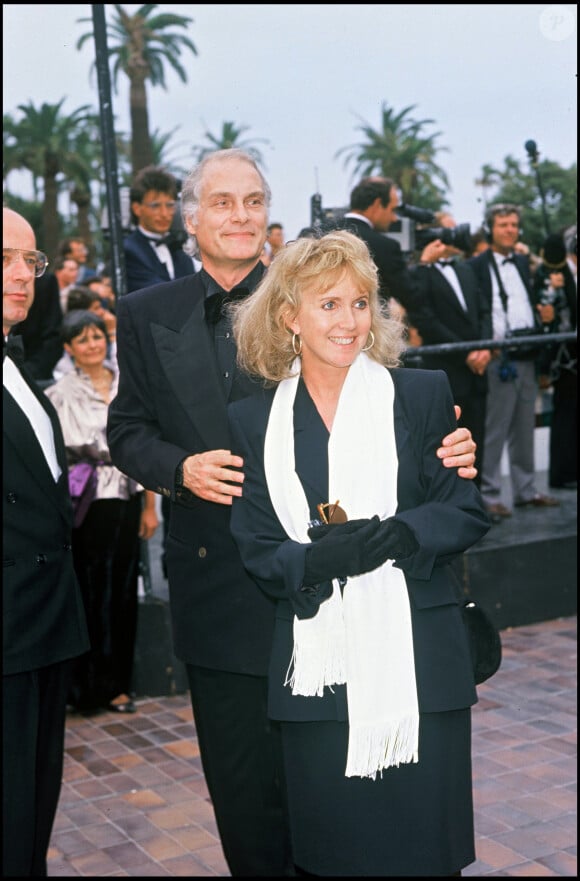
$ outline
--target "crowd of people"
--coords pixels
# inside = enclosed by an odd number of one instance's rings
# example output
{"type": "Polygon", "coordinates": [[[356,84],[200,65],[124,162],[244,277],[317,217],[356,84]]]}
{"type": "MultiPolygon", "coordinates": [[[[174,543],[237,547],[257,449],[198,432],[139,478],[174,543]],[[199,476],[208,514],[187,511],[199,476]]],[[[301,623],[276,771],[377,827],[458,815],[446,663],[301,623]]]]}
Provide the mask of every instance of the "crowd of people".
{"type": "MultiPolygon", "coordinates": [[[[548,243],[536,262],[521,252],[518,206],[490,206],[482,253],[467,253],[435,238],[410,260],[386,233],[398,214],[399,190],[387,177],[364,178],[352,191],[349,210],[334,229],[309,230],[287,245],[282,223],[269,223],[270,187],[251,155],[233,148],[209,154],[180,185],[164,168],[151,166],[136,174],[130,193],[132,229],[123,242],[128,293],[116,297],[109,272],[87,266],[88,249],[80,237],[64,240],[49,269],[24,218],[4,209],[5,441],[5,497],[15,501],[4,515],[5,558],[13,561],[4,602],[4,768],[4,808],[5,874],[46,874],[46,852],[58,800],[65,711],[135,713],[132,679],[140,541],[151,538],[163,516],[163,574],[168,577],[174,653],[185,664],[201,757],[226,859],[232,875],[361,874],[457,874],[474,859],[470,766],[470,709],[477,698],[459,607],[460,592],[448,563],[512,513],[501,497],[500,457],[507,444],[515,505],[551,508],[558,500],[538,492],[534,482],[535,399],[541,382],[553,384],[556,435],[575,439],[575,347],[546,349],[544,355],[502,345],[519,331],[576,329],[575,239],[548,243]],[[425,355],[417,367],[403,360],[406,346],[497,339],[499,345],[425,355]],[[46,609],[32,597],[27,611],[18,598],[29,581],[55,593],[46,609]],[[56,704],[48,717],[37,684],[47,681],[56,704]],[[16,726],[25,721],[31,735],[21,756],[16,726]],[[37,472],[33,487],[24,465],[32,454],[37,472]],[[56,503],[62,517],[41,537],[56,503]],[[84,503],[71,489],[82,471],[84,503]],[[36,560],[33,572],[19,571],[27,554],[36,560]],[[39,513],[28,524],[22,497],[39,513]],[[18,823],[40,832],[17,836],[18,823]],[[440,823],[433,823],[432,803],[440,804],[440,823]],[[26,797],[19,791],[23,779],[31,781],[26,797]],[[418,833],[425,847],[412,847],[418,833]]],[[[549,485],[575,487],[576,469],[566,443],[553,441],[549,485]]]]}

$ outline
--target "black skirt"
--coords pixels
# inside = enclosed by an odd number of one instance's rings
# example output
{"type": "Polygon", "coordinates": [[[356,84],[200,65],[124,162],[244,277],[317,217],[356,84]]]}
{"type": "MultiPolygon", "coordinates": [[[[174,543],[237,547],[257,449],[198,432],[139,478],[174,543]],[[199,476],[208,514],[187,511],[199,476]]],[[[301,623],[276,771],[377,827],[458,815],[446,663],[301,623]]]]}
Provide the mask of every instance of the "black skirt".
{"type": "Polygon", "coordinates": [[[424,715],[420,717],[419,762],[388,769],[374,780],[345,777],[348,725],[340,722],[285,722],[281,724],[288,791],[290,821],[295,864],[308,873],[325,876],[443,876],[455,873],[475,860],[471,768],[471,717],[469,709],[424,715]]]}

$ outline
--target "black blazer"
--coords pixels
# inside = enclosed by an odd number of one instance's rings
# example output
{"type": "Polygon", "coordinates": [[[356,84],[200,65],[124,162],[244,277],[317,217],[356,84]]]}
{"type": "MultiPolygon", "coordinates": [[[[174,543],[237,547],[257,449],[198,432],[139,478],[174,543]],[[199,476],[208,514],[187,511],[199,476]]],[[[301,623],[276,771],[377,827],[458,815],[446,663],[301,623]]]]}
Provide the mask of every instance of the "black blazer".
{"type": "Polygon", "coordinates": [[[89,647],[83,603],[73,566],[71,546],[72,508],[68,487],[68,473],[65,449],[57,414],[50,402],[29,376],[22,372],[28,384],[50,417],[53,430],[58,461],[62,471],[59,481],[55,482],[38,441],[27,418],[10,393],[3,388],[3,675],[9,675],[37,669],[83,654],[89,647]]]}
{"type": "MultiPolygon", "coordinates": [[[[486,300],[491,313],[493,292],[492,283],[492,274],[493,270],[490,261],[494,259],[492,249],[490,248],[478,255],[469,259],[467,263],[472,267],[479,281],[483,295],[486,300]]],[[[532,288],[529,259],[526,255],[515,254],[515,264],[525,287],[534,318],[534,330],[538,333],[542,333],[542,325],[536,307],[538,299],[532,288]]]]}
{"type": "MultiPolygon", "coordinates": [[[[467,312],[461,305],[451,285],[436,266],[418,265],[411,270],[419,297],[419,308],[408,314],[409,322],[417,328],[425,345],[432,345],[492,338],[490,306],[480,289],[479,281],[471,266],[463,262],[459,262],[453,266],[467,306],[467,312]]],[[[468,351],[458,353],[422,355],[422,366],[431,369],[442,369],[447,373],[454,396],[465,396],[471,394],[485,394],[487,390],[487,377],[474,374],[465,363],[468,351]]]]}
{"type": "MultiPolygon", "coordinates": [[[[468,644],[458,605],[460,590],[449,562],[484,535],[490,527],[477,487],[458,477],[456,471],[443,468],[433,453],[441,438],[456,426],[448,378],[440,371],[400,369],[390,371],[395,384],[395,434],[399,461],[397,518],[409,525],[419,541],[419,550],[399,565],[404,572],[410,596],[419,705],[422,712],[449,710],[472,705],[476,697],[468,644]]],[[[299,588],[303,580],[305,545],[288,540],[270,503],[263,466],[264,437],[274,393],[273,389],[229,405],[229,415],[235,452],[245,457],[245,476],[243,498],[234,500],[231,527],[244,563],[264,592],[277,601],[275,630],[270,670],[269,711],[272,718],[298,720],[347,718],[343,686],[327,690],[322,698],[295,697],[283,684],[292,654],[292,624],[294,615],[310,618],[323,597],[308,598],[299,588]]],[[[311,517],[316,517],[316,503],[328,500],[326,444],[320,433],[320,421],[298,396],[294,414],[296,469],[309,500],[311,517]]]]}
{"type": "MultiPolygon", "coordinates": [[[[124,250],[127,291],[129,292],[153,285],[168,282],[170,278],[165,264],[160,260],[153,249],[149,240],[136,228],[124,241],[124,250]]],[[[193,274],[195,270],[192,258],[185,254],[181,247],[175,248],[171,247],[171,251],[176,279],[193,274]]]]}
{"type": "Polygon", "coordinates": [[[393,296],[408,312],[417,307],[417,294],[414,288],[414,283],[400,245],[397,241],[374,229],[364,219],[350,218],[344,218],[336,223],[336,228],[345,229],[352,232],[367,243],[369,250],[378,270],[380,285],[379,294],[385,300],[393,296]]]}
{"type": "Polygon", "coordinates": [[[215,669],[259,675],[266,674],[273,628],[274,602],[257,590],[245,571],[229,530],[231,507],[208,502],[189,493],[176,496],[174,485],[176,467],[185,456],[210,450],[231,448],[223,379],[219,374],[213,343],[204,318],[204,288],[199,274],[121,296],[117,305],[117,351],[120,370],[118,394],[109,406],[108,441],[114,465],[149,489],[172,499],[166,551],[175,652],[182,661],[215,669]]]}

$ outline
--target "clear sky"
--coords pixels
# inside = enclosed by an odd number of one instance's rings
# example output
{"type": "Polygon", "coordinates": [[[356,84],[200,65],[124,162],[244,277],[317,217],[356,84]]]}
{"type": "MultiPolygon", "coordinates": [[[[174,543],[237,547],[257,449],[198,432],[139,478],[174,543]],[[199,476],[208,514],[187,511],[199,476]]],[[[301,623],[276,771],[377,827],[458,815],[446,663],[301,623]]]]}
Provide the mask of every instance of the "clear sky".
{"type": "MultiPolygon", "coordinates": [[[[416,120],[433,119],[425,134],[441,133],[435,143],[449,150],[436,156],[451,182],[450,208],[458,223],[481,224],[482,192],[475,184],[484,163],[501,167],[508,153],[528,167],[524,141],[535,139],[541,156],[568,168],[577,157],[576,6],[567,4],[347,4],[343,5],[299,4],[160,4],[160,8],[193,18],[188,34],[198,50],[197,58],[187,51],[180,56],[188,72],[187,85],[167,68],[168,91],[149,87],[150,126],[166,133],[175,128],[173,158],[188,169],[192,163],[191,146],[203,143],[206,129],[219,136],[224,120],[249,127],[244,138],[268,140],[260,144],[273,194],[271,219],[282,222],[288,239],[310,222],[310,196],[319,190],[325,207],[346,205],[355,180],[335,152],[364,139],[357,127],[364,121],[379,130],[383,101],[398,112],[415,105],[410,115],[416,120]]],[[[75,49],[76,41],[88,28],[76,19],[91,16],[90,4],[4,5],[3,10],[4,112],[18,117],[17,105],[31,101],[36,107],[65,98],[63,112],[72,112],[84,103],[98,109],[97,79],[88,77],[95,45],[89,40],[81,53],[75,49]]],[[[116,128],[129,133],[129,116],[127,79],[121,75],[119,93],[112,96],[116,128]]],[[[131,12],[140,6],[123,4],[131,12]]]]}

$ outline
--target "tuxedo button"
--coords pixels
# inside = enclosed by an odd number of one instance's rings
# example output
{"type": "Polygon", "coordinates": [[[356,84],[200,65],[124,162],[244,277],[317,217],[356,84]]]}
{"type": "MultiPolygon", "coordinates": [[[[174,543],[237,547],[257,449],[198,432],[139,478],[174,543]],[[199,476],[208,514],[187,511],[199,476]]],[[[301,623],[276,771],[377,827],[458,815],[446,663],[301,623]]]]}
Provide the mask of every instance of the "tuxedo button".
{"type": "Polygon", "coordinates": [[[36,555],[36,563],[40,565],[45,564],[47,561],[47,556],[44,554],[40,554],[36,555]]]}
{"type": "Polygon", "coordinates": [[[207,549],[204,547],[200,547],[198,551],[198,556],[203,559],[207,556],[207,549]]]}
{"type": "Polygon", "coordinates": [[[15,493],[11,492],[9,492],[6,497],[8,503],[12,504],[16,503],[17,497],[15,493]]]}

